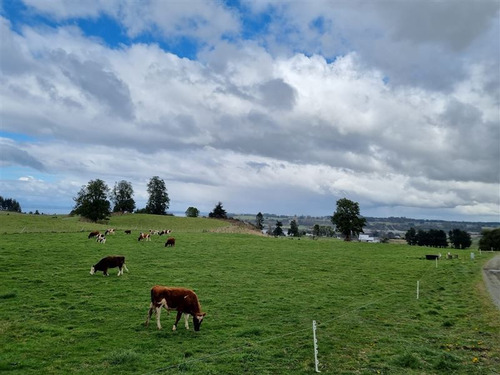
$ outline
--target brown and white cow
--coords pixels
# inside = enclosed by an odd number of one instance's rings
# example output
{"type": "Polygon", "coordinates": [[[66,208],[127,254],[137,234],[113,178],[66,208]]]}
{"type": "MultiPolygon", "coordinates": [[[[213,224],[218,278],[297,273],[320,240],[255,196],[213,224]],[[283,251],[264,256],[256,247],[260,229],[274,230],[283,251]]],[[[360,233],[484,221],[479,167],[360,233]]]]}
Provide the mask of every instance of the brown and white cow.
{"type": "Polygon", "coordinates": [[[104,244],[106,241],[106,237],[102,234],[98,234],[96,237],[96,242],[98,242],[104,244]]]}
{"type": "Polygon", "coordinates": [[[103,258],[96,264],[91,267],[90,274],[92,275],[98,271],[102,271],[104,276],[109,276],[108,272],[107,272],[109,268],[114,268],[118,267],[119,269],[118,276],[123,275],[123,269],[125,269],[128,273],[129,271],[125,264],[125,256],[108,256],[103,258]]]}
{"type": "Polygon", "coordinates": [[[141,232],[138,238],[138,241],[144,240],[148,241],[151,241],[150,235],[149,233],[145,233],[141,232]]]}
{"type": "Polygon", "coordinates": [[[168,238],[165,244],[165,247],[171,247],[175,246],[175,238],[171,237],[169,238],[168,238]]]}
{"type": "Polygon", "coordinates": [[[93,231],[88,235],[88,239],[98,236],[101,233],[98,231],[93,231]]]}
{"type": "Polygon", "coordinates": [[[115,230],[114,228],[110,228],[111,229],[107,229],[105,232],[105,235],[112,234],[114,235],[115,234],[115,230]]]}
{"type": "Polygon", "coordinates": [[[145,325],[148,326],[151,317],[154,311],[156,313],[157,327],[161,329],[160,319],[161,309],[163,306],[167,311],[174,310],[178,311],[172,330],[175,331],[182,314],[184,314],[186,329],[189,329],[188,320],[188,315],[192,315],[193,319],[194,330],[199,332],[202,321],[206,314],[201,311],[201,307],[196,294],[191,290],[185,288],[175,287],[169,287],[157,285],[151,288],[151,301],[145,325]]]}

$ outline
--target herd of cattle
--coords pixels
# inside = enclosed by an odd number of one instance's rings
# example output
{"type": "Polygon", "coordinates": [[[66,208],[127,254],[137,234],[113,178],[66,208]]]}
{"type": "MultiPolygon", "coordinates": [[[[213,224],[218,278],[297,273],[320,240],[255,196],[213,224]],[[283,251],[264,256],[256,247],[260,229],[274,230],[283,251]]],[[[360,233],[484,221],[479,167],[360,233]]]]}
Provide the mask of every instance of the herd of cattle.
{"type": "MultiPolygon", "coordinates": [[[[176,320],[172,328],[173,332],[177,329],[177,325],[183,313],[185,320],[185,328],[189,330],[188,319],[190,314],[193,318],[194,331],[199,331],[201,324],[206,313],[202,312],[198,298],[194,291],[185,288],[171,287],[156,285],[151,288],[151,300],[145,324],[148,326],[152,314],[155,313],[156,317],[157,328],[161,330],[160,317],[162,307],[168,311],[177,310],[176,320]]],[[[103,276],[109,276],[108,269],[113,268],[118,268],[118,276],[123,275],[123,270],[128,271],[125,261],[125,256],[107,256],[102,259],[91,267],[90,274],[92,275],[99,271],[103,272],[103,276]]],[[[97,231],[93,231],[88,235],[88,239],[95,238],[97,242],[105,244],[107,234],[115,234],[115,229],[107,229],[104,234],[97,231]]],[[[140,232],[138,240],[151,241],[151,235],[157,235],[170,234],[172,230],[164,230],[160,231],[150,230],[149,233],[140,232]]],[[[169,237],[165,243],[165,247],[175,246],[175,238],[169,237]]],[[[124,234],[131,234],[131,230],[125,230],[124,234]]]]}

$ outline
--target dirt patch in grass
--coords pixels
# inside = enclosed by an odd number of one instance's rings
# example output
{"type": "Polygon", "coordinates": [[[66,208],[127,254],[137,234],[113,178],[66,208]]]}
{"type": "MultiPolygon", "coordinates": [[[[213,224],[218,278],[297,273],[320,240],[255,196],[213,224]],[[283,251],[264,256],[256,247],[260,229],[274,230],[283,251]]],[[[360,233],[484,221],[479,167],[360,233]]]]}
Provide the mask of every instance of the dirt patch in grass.
{"type": "Polygon", "coordinates": [[[495,305],[500,309],[500,255],[498,255],[493,258],[487,262],[483,269],[483,279],[486,285],[488,291],[495,305]]]}

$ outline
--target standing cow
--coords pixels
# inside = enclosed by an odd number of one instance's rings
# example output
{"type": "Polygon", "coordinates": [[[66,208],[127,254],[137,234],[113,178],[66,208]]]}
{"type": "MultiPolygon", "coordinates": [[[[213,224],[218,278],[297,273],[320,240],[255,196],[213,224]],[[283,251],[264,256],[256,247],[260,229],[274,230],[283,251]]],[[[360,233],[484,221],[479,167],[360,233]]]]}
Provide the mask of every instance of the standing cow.
{"type": "Polygon", "coordinates": [[[171,237],[172,238],[168,238],[165,244],[165,247],[171,247],[175,246],[175,238],[171,237]]]}
{"type": "Polygon", "coordinates": [[[160,319],[161,309],[163,306],[167,311],[176,310],[177,314],[172,330],[175,331],[182,314],[184,314],[186,329],[189,329],[188,320],[188,315],[192,315],[193,319],[194,330],[199,332],[202,321],[206,314],[201,311],[201,307],[196,294],[191,290],[184,288],[174,287],[170,287],[155,285],[151,290],[151,301],[145,325],[148,326],[151,317],[154,311],[156,313],[157,327],[161,329],[160,319]]]}
{"type": "Polygon", "coordinates": [[[145,233],[141,232],[138,238],[138,241],[144,240],[147,241],[151,241],[151,240],[150,236],[151,237],[149,233],[145,233]]]}
{"type": "Polygon", "coordinates": [[[108,272],[107,272],[109,268],[114,268],[118,267],[119,271],[117,276],[123,275],[123,269],[125,269],[128,273],[129,271],[125,264],[125,256],[108,256],[103,258],[96,264],[91,267],[90,274],[92,275],[98,271],[102,271],[104,276],[109,276],[108,272]]]}
{"type": "Polygon", "coordinates": [[[89,233],[88,238],[89,239],[97,236],[101,233],[98,231],[93,231],[89,233]]]}

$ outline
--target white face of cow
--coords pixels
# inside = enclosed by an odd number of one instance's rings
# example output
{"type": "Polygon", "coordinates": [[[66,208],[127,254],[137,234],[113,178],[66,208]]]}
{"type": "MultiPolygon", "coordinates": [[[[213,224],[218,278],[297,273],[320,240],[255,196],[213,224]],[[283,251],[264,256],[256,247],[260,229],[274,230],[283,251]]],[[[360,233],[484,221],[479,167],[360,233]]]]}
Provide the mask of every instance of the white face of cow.
{"type": "Polygon", "coordinates": [[[95,272],[95,268],[93,265],[90,270],[90,275],[93,275],[95,272]]]}
{"type": "Polygon", "coordinates": [[[203,314],[198,314],[193,316],[193,320],[194,330],[199,332],[201,324],[206,313],[201,313],[203,314]]]}

